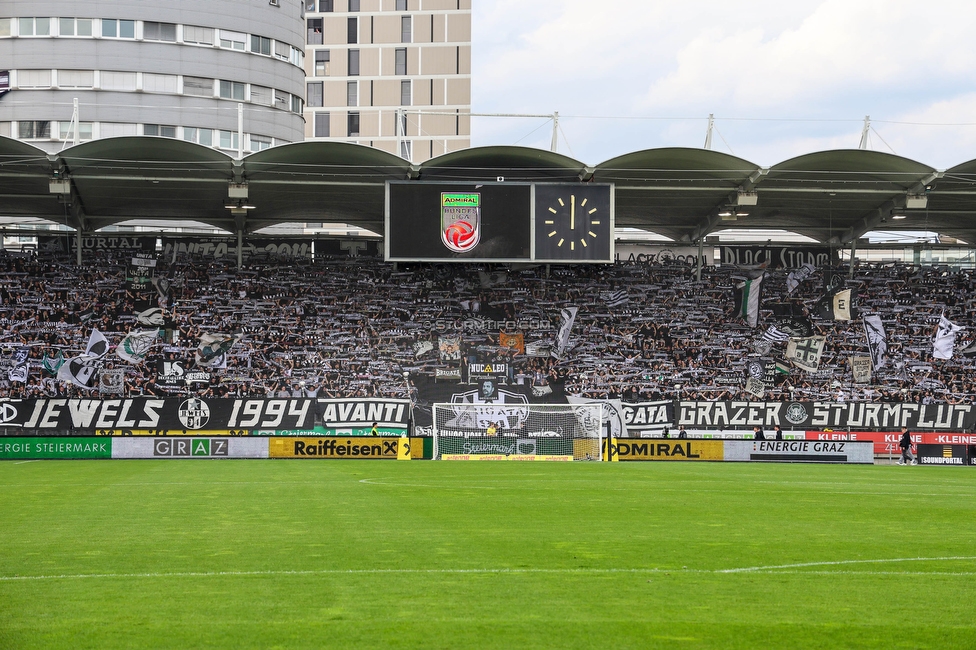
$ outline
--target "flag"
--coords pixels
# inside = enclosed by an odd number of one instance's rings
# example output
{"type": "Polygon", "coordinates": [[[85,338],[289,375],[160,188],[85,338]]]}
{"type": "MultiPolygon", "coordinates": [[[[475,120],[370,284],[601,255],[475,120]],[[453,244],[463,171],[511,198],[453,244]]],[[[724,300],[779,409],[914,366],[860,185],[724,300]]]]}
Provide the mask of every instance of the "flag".
{"type": "Polygon", "coordinates": [[[746,380],[745,391],[756,397],[760,398],[764,397],[766,388],[765,382],[761,379],[750,377],[746,380]]]}
{"type": "Polygon", "coordinates": [[[747,361],[745,368],[745,375],[750,378],[760,379],[760,380],[764,378],[766,373],[765,364],[761,359],[751,359],[747,361]]]}
{"type": "Polygon", "coordinates": [[[85,354],[86,356],[98,358],[104,356],[108,351],[109,347],[109,343],[106,337],[96,329],[93,329],[87,345],[85,354]]]}
{"type": "Polygon", "coordinates": [[[8,372],[8,378],[10,382],[15,382],[26,383],[28,378],[28,368],[29,346],[22,346],[15,349],[11,355],[11,362],[12,366],[8,372]]]}
{"type": "Polygon", "coordinates": [[[438,342],[438,348],[439,358],[441,362],[456,361],[460,361],[461,357],[460,344],[460,338],[456,337],[448,337],[440,336],[438,342]]]}
{"type": "Polygon", "coordinates": [[[136,313],[137,322],[142,325],[155,326],[159,327],[165,325],[165,316],[162,309],[158,307],[153,307],[136,313]]]}
{"type": "Polygon", "coordinates": [[[43,369],[50,374],[56,376],[60,368],[65,362],[62,350],[57,350],[57,354],[53,357],[45,356],[42,362],[43,369]]]}
{"type": "Polygon", "coordinates": [[[508,334],[504,332],[500,332],[499,337],[499,343],[501,347],[510,348],[521,354],[525,353],[524,335],[522,333],[508,334]]]}
{"type": "Polygon", "coordinates": [[[124,371],[119,369],[102,369],[99,373],[99,377],[98,388],[100,393],[113,394],[123,394],[124,390],[124,371]]]}
{"type": "Polygon", "coordinates": [[[629,301],[629,297],[626,291],[621,289],[621,290],[602,292],[601,297],[609,308],[615,308],[627,304],[629,301]]]}
{"type": "Polygon", "coordinates": [[[887,343],[886,333],[880,316],[876,315],[871,315],[863,317],[863,322],[873,368],[876,371],[883,367],[886,361],[887,343]]]}
{"type": "Polygon", "coordinates": [[[144,361],[153,345],[160,336],[161,329],[131,332],[122,340],[116,349],[118,356],[129,363],[138,364],[144,361]]]}
{"type": "Polygon", "coordinates": [[[100,358],[87,355],[80,355],[80,356],[67,359],[58,372],[58,378],[59,380],[71,383],[81,388],[92,389],[100,364],[100,358]]]}
{"type": "Polygon", "coordinates": [[[781,359],[776,359],[774,369],[776,373],[786,375],[791,375],[789,363],[785,360],[781,359]]]}
{"type": "Polygon", "coordinates": [[[507,281],[508,275],[506,271],[498,271],[490,273],[479,270],[478,273],[480,286],[483,288],[490,288],[498,285],[503,284],[507,281]]]}
{"type": "Polygon", "coordinates": [[[734,308],[735,316],[743,318],[750,327],[757,327],[758,321],[760,302],[761,284],[765,274],[761,274],[753,279],[748,279],[741,283],[736,285],[734,300],[734,308]]]}
{"type": "Polygon", "coordinates": [[[171,287],[171,280],[164,277],[154,278],[153,277],[152,282],[156,288],[160,298],[168,299],[171,287]]]}
{"type": "Polygon", "coordinates": [[[773,343],[780,342],[785,342],[789,340],[790,334],[778,328],[774,325],[770,325],[762,335],[762,338],[773,343]]]}
{"type": "Polygon", "coordinates": [[[535,357],[549,357],[551,354],[551,346],[549,342],[543,341],[536,341],[525,344],[525,352],[526,356],[535,357]]]}
{"type": "Polygon", "coordinates": [[[873,360],[868,356],[851,356],[850,361],[852,372],[854,382],[859,384],[870,383],[872,374],[871,365],[873,360]]]}
{"type": "Polygon", "coordinates": [[[829,320],[846,321],[851,320],[852,312],[852,291],[849,289],[842,289],[835,292],[828,292],[819,300],[816,306],[815,311],[819,318],[829,320]]]}
{"type": "Polygon", "coordinates": [[[939,359],[951,359],[952,357],[956,333],[966,328],[955,324],[948,320],[944,315],[940,315],[940,320],[933,343],[933,357],[939,359]]]}
{"type": "Polygon", "coordinates": [[[239,340],[243,338],[243,334],[203,334],[200,338],[198,347],[195,353],[196,366],[213,367],[226,367],[226,356],[229,351],[239,340]]]}
{"type": "Polygon", "coordinates": [[[809,372],[815,372],[818,370],[820,358],[822,354],[826,339],[823,335],[804,338],[791,338],[788,344],[786,354],[786,358],[798,367],[809,372]]]}
{"type": "Polygon", "coordinates": [[[787,292],[789,294],[793,293],[803,281],[809,277],[816,270],[815,266],[809,263],[804,263],[800,268],[792,271],[788,274],[786,282],[787,292]]]}
{"type": "Polygon", "coordinates": [[[418,341],[413,344],[413,349],[414,357],[417,358],[422,356],[433,350],[433,343],[430,341],[418,341]]]}
{"type": "Polygon", "coordinates": [[[551,352],[555,358],[561,359],[568,348],[572,328],[579,308],[574,306],[568,307],[562,309],[560,315],[560,324],[557,333],[555,343],[555,349],[551,352]]]}
{"type": "Polygon", "coordinates": [[[791,337],[797,337],[801,338],[808,337],[813,335],[813,327],[810,319],[804,316],[794,316],[792,317],[777,320],[776,325],[777,329],[787,334],[791,337]]]}

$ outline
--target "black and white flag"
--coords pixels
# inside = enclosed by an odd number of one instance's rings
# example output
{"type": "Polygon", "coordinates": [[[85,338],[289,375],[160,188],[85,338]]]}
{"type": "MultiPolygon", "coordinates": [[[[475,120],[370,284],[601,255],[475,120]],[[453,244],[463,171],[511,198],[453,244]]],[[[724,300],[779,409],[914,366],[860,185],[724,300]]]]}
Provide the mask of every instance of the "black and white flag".
{"type": "Polygon", "coordinates": [[[965,328],[950,321],[943,315],[940,316],[938,328],[933,343],[933,357],[939,359],[951,359],[952,357],[956,334],[965,328]]]}
{"type": "Polygon", "coordinates": [[[124,360],[133,364],[138,364],[143,362],[154,344],[160,338],[161,330],[156,329],[152,330],[130,332],[120,343],[116,349],[117,355],[124,360]]]}
{"type": "Polygon", "coordinates": [[[626,291],[621,289],[621,290],[602,292],[601,297],[609,308],[613,308],[625,305],[629,302],[629,297],[626,291]]]}
{"type": "Polygon", "coordinates": [[[787,347],[786,358],[798,367],[809,372],[817,372],[826,339],[823,335],[804,338],[791,338],[787,347]]]}
{"type": "Polygon", "coordinates": [[[792,294],[802,282],[815,272],[816,268],[813,264],[808,263],[804,263],[801,267],[790,272],[787,277],[786,281],[787,293],[792,294]]]}
{"type": "Polygon", "coordinates": [[[816,306],[816,312],[819,317],[827,320],[846,321],[851,320],[853,311],[852,302],[852,291],[849,289],[841,289],[834,292],[829,292],[822,297],[818,302],[816,306]]]}
{"type": "Polygon", "coordinates": [[[579,308],[577,306],[562,308],[560,315],[560,324],[556,335],[555,348],[551,353],[555,358],[561,359],[569,347],[569,342],[573,325],[579,308]]]}
{"type": "Polygon", "coordinates": [[[418,341],[413,344],[413,353],[415,358],[421,357],[428,353],[432,351],[434,347],[433,342],[429,341],[418,341]]]}
{"type": "Polygon", "coordinates": [[[165,315],[162,309],[158,307],[152,307],[136,314],[136,319],[139,324],[142,325],[161,327],[165,325],[165,315]]]}
{"type": "Polygon", "coordinates": [[[10,382],[26,383],[28,378],[28,365],[29,347],[25,346],[21,346],[14,350],[11,355],[11,367],[8,373],[8,378],[10,382]]]}
{"type": "Polygon", "coordinates": [[[775,325],[770,325],[762,335],[762,338],[773,343],[789,341],[790,333],[780,329],[775,325]]]}
{"type": "Polygon", "coordinates": [[[867,341],[871,357],[872,367],[876,371],[883,367],[886,362],[887,344],[887,336],[880,315],[868,315],[863,318],[863,322],[867,341]]]}
{"type": "Polygon", "coordinates": [[[109,351],[109,343],[107,338],[100,332],[96,329],[94,329],[91,334],[86,349],[85,356],[98,358],[104,356],[109,351]]]}
{"type": "Polygon", "coordinates": [[[101,358],[87,355],[80,355],[80,356],[68,359],[60,368],[58,372],[58,379],[75,385],[81,388],[90,389],[94,387],[95,383],[101,363],[101,358]]]}
{"type": "Polygon", "coordinates": [[[195,353],[196,366],[226,368],[227,354],[236,343],[243,338],[243,334],[203,334],[200,338],[199,345],[195,353]]]}
{"type": "Polygon", "coordinates": [[[750,327],[757,327],[760,305],[761,285],[765,275],[761,273],[758,277],[746,280],[741,283],[735,285],[734,300],[734,315],[745,320],[750,327]]]}

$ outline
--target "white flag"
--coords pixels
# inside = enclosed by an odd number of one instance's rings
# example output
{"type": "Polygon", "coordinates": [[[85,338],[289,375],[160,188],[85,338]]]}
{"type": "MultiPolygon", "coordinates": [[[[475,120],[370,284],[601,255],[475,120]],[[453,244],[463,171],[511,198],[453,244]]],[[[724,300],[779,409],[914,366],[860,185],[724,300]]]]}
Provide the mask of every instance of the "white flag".
{"type": "Polygon", "coordinates": [[[940,317],[939,325],[933,343],[933,357],[939,359],[952,359],[956,333],[966,328],[957,325],[948,320],[943,313],[940,317]]]}
{"type": "Polygon", "coordinates": [[[109,341],[103,334],[96,329],[94,329],[91,334],[86,349],[85,356],[97,358],[104,356],[108,352],[109,346],[109,341]]]}
{"type": "Polygon", "coordinates": [[[226,356],[233,345],[243,338],[243,334],[203,334],[200,339],[198,348],[195,353],[196,366],[225,368],[227,360],[226,356]]]}
{"type": "Polygon", "coordinates": [[[887,343],[886,333],[880,316],[876,315],[870,315],[863,318],[864,327],[872,362],[873,369],[876,371],[883,367],[886,361],[887,343]]]}
{"type": "Polygon", "coordinates": [[[800,268],[790,272],[787,277],[786,283],[787,291],[791,295],[801,283],[812,274],[816,269],[814,265],[809,263],[804,263],[800,268]]]}
{"type": "Polygon", "coordinates": [[[129,363],[136,364],[142,363],[145,359],[156,340],[159,338],[160,330],[156,329],[154,330],[130,332],[120,343],[116,349],[118,356],[129,363]]]}
{"type": "Polygon", "coordinates": [[[87,389],[93,388],[94,384],[94,380],[98,372],[100,365],[99,358],[87,355],[80,355],[80,356],[68,359],[60,368],[58,372],[58,380],[65,381],[71,383],[79,387],[87,389]]]}

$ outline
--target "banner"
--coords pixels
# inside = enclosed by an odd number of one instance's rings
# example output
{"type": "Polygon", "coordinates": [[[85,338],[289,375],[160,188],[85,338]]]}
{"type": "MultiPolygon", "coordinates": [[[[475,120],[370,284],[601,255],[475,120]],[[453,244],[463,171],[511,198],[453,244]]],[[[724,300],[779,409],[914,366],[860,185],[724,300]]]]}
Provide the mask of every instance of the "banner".
{"type": "Polygon", "coordinates": [[[720,461],[724,459],[724,441],[718,440],[614,440],[611,449],[620,461],[720,461]]]}
{"type": "Polygon", "coordinates": [[[438,341],[438,350],[440,362],[453,362],[460,361],[461,357],[460,344],[460,338],[456,337],[445,337],[441,336],[438,341]]]}
{"type": "Polygon", "coordinates": [[[405,433],[408,427],[410,414],[410,401],[405,399],[358,398],[340,399],[330,399],[318,398],[316,402],[316,410],[321,415],[322,425],[327,435],[348,435],[357,436],[368,435],[373,423],[376,423],[381,432],[405,433]]]}
{"type": "Polygon", "coordinates": [[[579,308],[574,306],[561,309],[560,315],[560,324],[557,333],[554,348],[551,355],[560,360],[568,349],[571,332],[579,308]]]}
{"type": "Polygon", "coordinates": [[[631,403],[621,403],[627,434],[632,437],[641,437],[642,432],[659,432],[674,425],[674,401],[655,401],[631,403]]]}
{"type": "Polygon", "coordinates": [[[521,354],[525,353],[524,333],[509,334],[504,332],[500,332],[499,337],[499,345],[505,348],[509,348],[521,354]]]}
{"type": "Polygon", "coordinates": [[[872,375],[872,367],[871,357],[859,356],[851,356],[850,361],[852,372],[854,382],[859,384],[870,383],[872,375]]]}
{"type": "MultiPolygon", "coordinates": [[[[868,441],[874,443],[874,453],[878,455],[899,456],[901,452],[899,443],[901,436],[900,431],[853,431],[849,432],[839,431],[805,431],[806,440],[835,440],[868,441]]],[[[919,444],[944,445],[976,445],[976,434],[950,433],[927,433],[911,433],[913,447],[919,444]]]]}
{"type": "MultiPolygon", "coordinates": [[[[86,252],[99,251],[125,251],[133,253],[140,252],[154,255],[156,250],[156,237],[92,235],[81,237],[83,256],[86,252]]],[[[78,239],[76,235],[72,234],[68,236],[38,236],[38,254],[76,252],[78,239]]]]}
{"type": "Polygon", "coordinates": [[[940,316],[939,324],[933,342],[933,358],[946,360],[952,357],[956,334],[965,328],[950,321],[943,315],[940,316]]]}
{"type": "Polygon", "coordinates": [[[345,438],[330,437],[326,438],[268,438],[269,458],[316,458],[339,459],[378,459],[397,460],[400,441],[398,437],[388,438],[345,438]]]}
{"type": "Polygon", "coordinates": [[[903,425],[913,430],[921,429],[951,431],[971,429],[976,425],[976,404],[870,403],[860,402],[810,402],[682,401],[677,404],[676,425],[683,425],[687,428],[749,429],[757,425],[767,430],[778,424],[784,428],[821,429],[846,429],[851,428],[889,430],[899,430],[903,425]]]}
{"type": "MultiPolygon", "coordinates": [[[[603,424],[603,435],[605,436],[608,431],[612,437],[617,438],[628,437],[629,435],[624,407],[620,399],[601,400],[574,396],[567,396],[567,401],[571,404],[603,404],[602,418],[603,424]]],[[[586,413],[581,410],[580,413],[586,413]]]]}
{"type": "Polygon", "coordinates": [[[115,394],[120,395],[124,393],[125,383],[124,371],[120,369],[103,369],[99,370],[98,389],[101,394],[115,394]]]}
{"type": "Polygon", "coordinates": [[[917,449],[917,460],[919,465],[946,465],[963,466],[976,465],[976,447],[957,445],[940,445],[918,444],[917,449]]]}
{"type": "Polygon", "coordinates": [[[805,462],[856,464],[874,464],[874,448],[870,443],[845,441],[771,440],[725,440],[724,445],[725,461],[805,462]]]}
{"type": "Polygon", "coordinates": [[[468,382],[474,382],[487,379],[502,383],[507,383],[510,375],[511,367],[509,364],[502,362],[496,363],[472,363],[468,364],[468,382]]]}
{"type": "Polygon", "coordinates": [[[235,399],[213,398],[163,399],[139,397],[124,399],[46,399],[0,400],[0,426],[27,429],[91,432],[97,429],[154,429],[192,430],[209,429],[230,430],[255,428],[270,429],[305,429],[314,426],[315,400],[302,398],[282,399],[235,399]]]}
{"type": "MultiPolygon", "coordinates": [[[[171,238],[165,237],[162,240],[164,259],[170,260],[181,254],[197,256],[215,260],[224,258],[237,259],[237,239],[212,237],[171,238]]],[[[241,248],[242,260],[248,260],[258,257],[265,257],[279,259],[312,259],[312,245],[310,240],[293,240],[258,238],[246,238],[241,248]]]]}
{"type": "Polygon", "coordinates": [[[799,246],[770,246],[766,247],[748,246],[730,246],[721,246],[721,264],[726,265],[742,266],[761,265],[770,269],[785,268],[798,269],[807,264],[819,267],[830,265],[834,256],[829,247],[799,246]]]}
{"type": "Polygon", "coordinates": [[[790,361],[798,367],[809,372],[817,372],[820,360],[826,340],[825,336],[814,336],[806,338],[791,338],[787,346],[786,355],[786,359],[790,361]]]}
{"type": "Polygon", "coordinates": [[[25,438],[11,437],[9,438],[0,438],[0,460],[9,459],[90,459],[111,458],[112,452],[112,440],[108,439],[86,438],[77,437],[73,438],[25,438]]]}
{"type": "Polygon", "coordinates": [[[815,272],[816,268],[812,263],[803,263],[800,268],[790,272],[787,277],[786,284],[788,294],[792,294],[799,286],[806,279],[815,272]]]}
{"type": "Polygon", "coordinates": [[[380,242],[373,240],[339,239],[315,239],[314,244],[314,254],[317,259],[325,257],[341,257],[345,258],[368,257],[377,257],[383,254],[380,246],[380,242]]]}
{"type": "Polygon", "coordinates": [[[133,438],[127,437],[113,440],[111,457],[115,459],[168,459],[191,458],[268,458],[268,438],[195,437],[189,438],[133,438]]]}

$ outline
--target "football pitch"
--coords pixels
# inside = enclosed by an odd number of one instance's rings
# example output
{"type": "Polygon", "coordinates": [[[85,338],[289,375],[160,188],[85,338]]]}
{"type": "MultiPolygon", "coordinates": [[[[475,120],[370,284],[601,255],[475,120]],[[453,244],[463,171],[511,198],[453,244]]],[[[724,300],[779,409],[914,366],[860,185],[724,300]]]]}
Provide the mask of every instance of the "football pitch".
{"type": "Polygon", "coordinates": [[[752,648],[976,648],[976,472],[959,468],[711,463],[543,463],[185,460],[181,461],[8,461],[0,463],[0,648],[752,648]]]}

